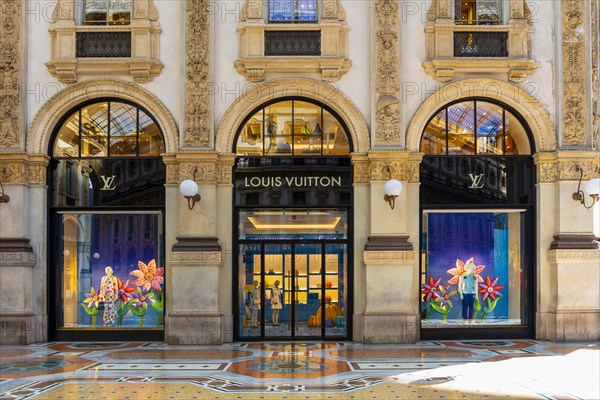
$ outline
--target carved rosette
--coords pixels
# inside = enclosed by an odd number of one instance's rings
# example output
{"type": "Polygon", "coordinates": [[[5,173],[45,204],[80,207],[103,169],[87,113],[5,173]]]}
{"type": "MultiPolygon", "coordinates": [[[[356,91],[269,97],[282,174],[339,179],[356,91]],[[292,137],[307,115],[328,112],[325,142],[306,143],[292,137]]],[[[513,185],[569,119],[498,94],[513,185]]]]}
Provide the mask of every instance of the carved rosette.
{"type": "Polygon", "coordinates": [[[21,142],[22,110],[22,105],[20,85],[21,80],[21,45],[20,40],[22,1],[18,0],[2,0],[0,7],[0,128],[0,149],[20,146],[21,142]]]}
{"type": "Polygon", "coordinates": [[[571,0],[562,2],[563,8],[563,35],[562,39],[563,53],[563,145],[586,145],[586,106],[585,95],[586,91],[585,78],[586,73],[585,50],[585,42],[583,25],[584,21],[584,0],[571,0]]]}
{"type": "Polygon", "coordinates": [[[209,8],[212,4],[207,0],[186,0],[186,59],[185,110],[186,114],[184,124],[184,142],[186,146],[197,147],[208,147],[210,142],[208,81],[209,77],[209,42],[210,20],[209,8]]]}
{"type": "Polygon", "coordinates": [[[376,126],[375,130],[376,144],[399,145],[400,133],[400,103],[398,95],[400,90],[399,75],[399,60],[398,56],[399,50],[398,30],[399,21],[398,4],[396,0],[380,0],[375,4],[376,12],[376,95],[377,99],[376,110],[376,126]]]}

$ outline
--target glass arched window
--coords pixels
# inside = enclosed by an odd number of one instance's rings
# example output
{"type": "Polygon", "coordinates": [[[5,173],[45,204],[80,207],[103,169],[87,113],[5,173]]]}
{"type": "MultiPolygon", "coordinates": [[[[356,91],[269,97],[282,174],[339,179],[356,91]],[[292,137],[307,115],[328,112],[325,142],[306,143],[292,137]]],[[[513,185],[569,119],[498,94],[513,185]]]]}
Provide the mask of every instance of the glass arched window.
{"type": "Polygon", "coordinates": [[[269,23],[317,23],[317,0],[269,0],[269,23]]]}
{"type": "Polygon", "coordinates": [[[164,152],[164,142],[160,128],[152,116],[144,110],[133,104],[116,100],[106,100],[97,102],[83,106],[72,112],[61,125],[54,145],[53,156],[57,158],[64,157],[72,158],[85,157],[119,157],[142,156],[158,156],[164,152]]]}
{"type": "Polygon", "coordinates": [[[293,155],[306,156],[350,155],[351,147],[347,130],[341,120],[324,106],[302,99],[292,99],[282,100],[263,106],[253,113],[246,119],[238,133],[236,148],[236,154],[243,156],[289,156],[293,155]]]}
{"type": "Polygon", "coordinates": [[[508,108],[495,102],[480,100],[463,100],[443,107],[431,118],[423,132],[420,147],[420,151],[427,154],[444,155],[527,155],[531,154],[531,149],[528,132],[525,124],[521,118],[508,108]]]}
{"type": "Polygon", "coordinates": [[[83,4],[83,25],[129,25],[131,21],[134,7],[134,0],[80,0],[83,4]]]}
{"type": "Polygon", "coordinates": [[[478,25],[497,25],[502,24],[503,12],[503,0],[454,0],[455,10],[455,20],[457,24],[478,25]]]}

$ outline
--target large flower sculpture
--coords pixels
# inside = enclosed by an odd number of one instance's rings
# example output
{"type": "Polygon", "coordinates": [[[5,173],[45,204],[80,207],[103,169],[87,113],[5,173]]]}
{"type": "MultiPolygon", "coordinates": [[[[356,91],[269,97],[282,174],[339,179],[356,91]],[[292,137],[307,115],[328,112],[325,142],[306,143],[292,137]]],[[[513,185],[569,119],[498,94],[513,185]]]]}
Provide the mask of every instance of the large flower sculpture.
{"type": "Polygon", "coordinates": [[[499,277],[497,277],[492,281],[489,276],[486,276],[485,283],[479,283],[480,288],[478,292],[482,295],[482,301],[485,301],[489,296],[492,300],[496,300],[496,296],[500,297],[503,295],[498,291],[505,287],[497,284],[499,277]]]}
{"type": "Polygon", "coordinates": [[[436,281],[434,281],[432,276],[430,276],[429,279],[429,284],[422,284],[423,289],[421,293],[425,295],[425,301],[429,301],[433,297],[435,300],[438,296],[439,298],[439,293],[437,292],[443,286],[440,286],[441,278],[440,276],[436,281]]]}
{"type": "MultiPolygon", "coordinates": [[[[454,284],[458,284],[461,276],[466,272],[465,265],[470,263],[474,263],[474,257],[470,257],[465,264],[461,259],[457,259],[456,263],[456,267],[446,271],[453,276],[447,283],[454,284]]],[[[478,274],[485,269],[485,265],[478,265],[480,266],[475,266],[474,270],[474,274],[475,274],[478,282],[483,282],[483,278],[478,274]]]]}
{"type": "Polygon", "coordinates": [[[85,293],[86,299],[83,300],[83,303],[85,303],[85,306],[90,309],[95,308],[99,308],[100,301],[99,300],[99,296],[97,292],[95,291],[93,287],[90,288],[90,293],[85,293]]]}
{"type": "Polygon", "coordinates": [[[156,262],[154,258],[147,265],[141,261],[138,261],[138,270],[133,270],[130,274],[138,278],[138,279],[133,282],[133,285],[138,286],[142,286],[144,291],[148,291],[152,288],[161,291],[161,286],[164,282],[164,268],[156,268],[156,262]]]}
{"type": "Polygon", "coordinates": [[[128,280],[123,284],[119,277],[118,279],[117,277],[118,285],[118,299],[119,299],[125,303],[127,303],[132,296],[131,293],[135,292],[136,290],[135,288],[129,287],[129,280],[128,280]]]}
{"type": "Polygon", "coordinates": [[[155,300],[153,299],[154,295],[154,292],[144,294],[138,287],[135,292],[132,293],[132,297],[129,302],[132,306],[132,310],[145,312],[147,309],[149,304],[152,304],[155,300]]]}
{"type": "Polygon", "coordinates": [[[439,302],[439,306],[441,307],[445,307],[446,305],[450,307],[453,307],[452,301],[456,301],[458,299],[453,295],[457,295],[457,291],[453,290],[454,291],[450,291],[448,287],[440,286],[440,295],[435,301],[439,302]]]}

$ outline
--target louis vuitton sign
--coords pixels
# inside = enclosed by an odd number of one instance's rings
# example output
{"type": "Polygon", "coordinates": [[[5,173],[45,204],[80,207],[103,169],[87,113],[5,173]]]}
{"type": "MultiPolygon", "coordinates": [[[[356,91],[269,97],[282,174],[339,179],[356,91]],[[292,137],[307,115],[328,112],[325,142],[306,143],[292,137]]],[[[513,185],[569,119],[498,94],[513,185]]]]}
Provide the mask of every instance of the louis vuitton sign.
{"type": "Polygon", "coordinates": [[[273,176],[261,177],[255,176],[253,177],[244,177],[243,184],[245,188],[323,188],[331,188],[342,187],[342,176],[273,176]]]}

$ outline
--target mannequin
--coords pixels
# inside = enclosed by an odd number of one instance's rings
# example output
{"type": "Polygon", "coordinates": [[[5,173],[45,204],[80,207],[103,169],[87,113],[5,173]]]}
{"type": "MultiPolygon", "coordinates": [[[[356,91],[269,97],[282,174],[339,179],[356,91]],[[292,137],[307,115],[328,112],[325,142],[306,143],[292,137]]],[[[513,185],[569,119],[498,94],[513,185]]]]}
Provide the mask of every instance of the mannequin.
{"type": "Polygon", "coordinates": [[[280,282],[277,279],[274,283],[274,288],[272,288],[271,298],[272,318],[272,326],[279,326],[278,316],[280,308],[282,309],[281,299],[280,298],[282,291],[279,287],[280,282]]]}
{"type": "Polygon", "coordinates": [[[105,269],[106,275],[101,278],[101,286],[99,294],[99,301],[104,303],[105,307],[103,317],[104,326],[110,326],[114,324],[114,305],[118,295],[118,283],[117,278],[113,274],[113,269],[108,265],[105,269]]]}
{"type": "Polygon", "coordinates": [[[478,287],[477,278],[474,272],[475,266],[472,262],[466,264],[465,267],[466,272],[461,275],[459,279],[458,289],[462,302],[462,317],[467,323],[474,322],[474,302],[477,295],[478,287]]]}
{"type": "Polygon", "coordinates": [[[258,315],[261,308],[260,287],[257,280],[254,281],[254,286],[250,293],[250,308],[251,312],[250,327],[255,328],[259,327],[258,315]]]}

